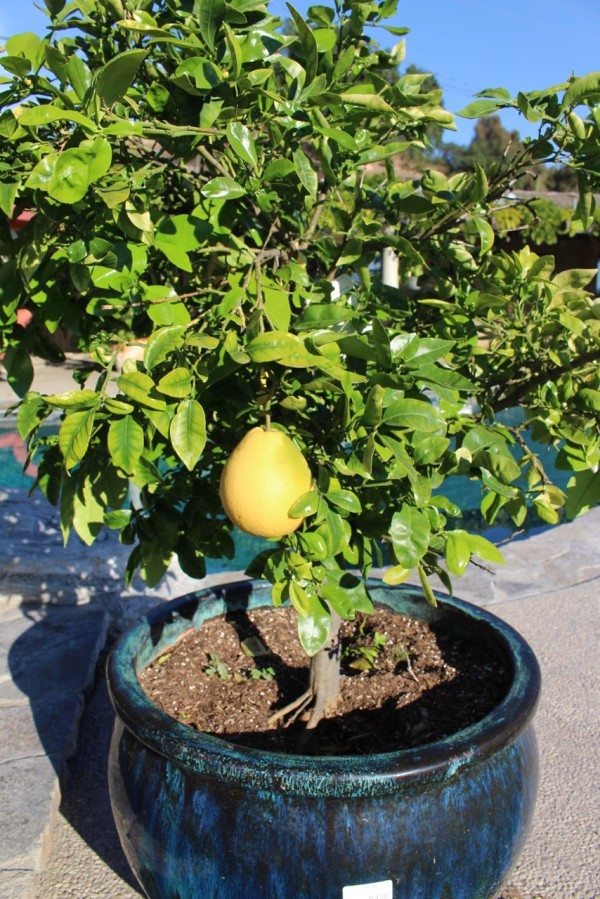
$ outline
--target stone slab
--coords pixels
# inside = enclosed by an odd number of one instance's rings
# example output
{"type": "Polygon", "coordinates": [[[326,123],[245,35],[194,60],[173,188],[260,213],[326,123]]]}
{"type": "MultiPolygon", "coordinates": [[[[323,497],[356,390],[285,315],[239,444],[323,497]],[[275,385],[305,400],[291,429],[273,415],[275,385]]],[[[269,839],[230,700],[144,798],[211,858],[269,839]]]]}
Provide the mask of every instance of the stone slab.
{"type": "Polygon", "coordinates": [[[600,637],[600,581],[576,585],[542,595],[498,604],[492,610],[512,625],[527,639],[537,655],[542,671],[542,695],[536,719],[536,730],[541,757],[539,794],[532,831],[512,879],[513,884],[546,899],[590,899],[600,896],[600,760],[597,749],[600,744],[600,665],[597,654],[600,637]]]}
{"type": "Polygon", "coordinates": [[[99,653],[106,641],[109,617],[100,607],[23,606],[18,615],[16,609],[5,609],[0,615],[0,809],[0,899],[22,899],[30,893],[34,873],[41,865],[46,848],[46,837],[59,802],[59,785],[67,759],[76,751],[78,726],[84,707],[84,692],[91,686],[99,653]]]}

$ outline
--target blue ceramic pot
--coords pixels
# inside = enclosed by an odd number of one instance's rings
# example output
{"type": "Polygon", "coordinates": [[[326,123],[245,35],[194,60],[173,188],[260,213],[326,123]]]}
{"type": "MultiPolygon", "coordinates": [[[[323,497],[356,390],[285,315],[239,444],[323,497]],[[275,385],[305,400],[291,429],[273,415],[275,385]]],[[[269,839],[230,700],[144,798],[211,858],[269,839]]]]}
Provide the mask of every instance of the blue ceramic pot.
{"type": "Polygon", "coordinates": [[[160,606],[122,636],[107,665],[109,686],[117,716],[109,765],[111,800],[122,844],[137,877],[150,899],[393,899],[486,899],[497,894],[522,846],[532,813],[537,781],[537,750],[531,723],[540,690],[539,668],[531,649],[514,630],[485,610],[445,596],[433,610],[414,588],[374,586],[373,599],[393,609],[487,644],[503,657],[514,675],[506,697],[481,721],[437,742],[393,753],[346,757],[304,757],[243,748],[216,737],[198,733],[161,712],[142,692],[135,673],[168,648],[182,633],[223,612],[270,604],[270,586],[245,582],[200,592],[160,606]],[[361,892],[344,888],[379,883],[361,892]]]}

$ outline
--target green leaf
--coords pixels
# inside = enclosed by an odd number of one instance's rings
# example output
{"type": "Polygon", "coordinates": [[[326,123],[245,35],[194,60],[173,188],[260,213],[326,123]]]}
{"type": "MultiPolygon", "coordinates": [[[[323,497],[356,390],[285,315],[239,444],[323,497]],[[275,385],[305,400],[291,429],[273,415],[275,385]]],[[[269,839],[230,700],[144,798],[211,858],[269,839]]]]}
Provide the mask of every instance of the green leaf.
{"type": "Polygon", "coordinates": [[[288,512],[288,516],[292,518],[304,518],[317,512],[319,504],[319,495],[316,491],[312,490],[303,494],[293,503],[288,512]]]}
{"type": "Polygon", "coordinates": [[[98,131],[97,127],[93,121],[81,113],[75,110],[66,110],[50,105],[38,105],[36,106],[23,108],[19,116],[19,124],[28,127],[37,127],[57,121],[69,121],[81,125],[91,131],[98,131]]]}
{"type": "Polygon", "coordinates": [[[192,386],[191,376],[189,370],[183,367],[178,367],[173,369],[160,379],[157,385],[157,390],[162,393],[170,397],[177,398],[185,398],[191,392],[192,386]]]}
{"type": "Polygon", "coordinates": [[[503,497],[510,499],[516,498],[518,495],[516,488],[506,485],[501,482],[485,468],[481,468],[481,478],[485,486],[486,486],[495,493],[503,497]]]}
{"type": "Polygon", "coordinates": [[[301,148],[297,148],[293,154],[294,166],[299,179],[301,183],[305,188],[311,198],[316,202],[318,186],[318,176],[310,161],[301,148]]]}
{"type": "Polygon", "coordinates": [[[321,586],[321,595],[331,609],[339,615],[343,620],[351,620],[355,618],[355,608],[352,599],[351,594],[342,587],[332,578],[330,577],[325,580],[321,586]]]}
{"type": "Polygon", "coordinates": [[[67,75],[78,99],[82,102],[92,82],[92,76],[90,70],[84,61],[76,54],[72,54],[67,64],[67,75]]]}
{"type": "Polygon", "coordinates": [[[106,527],[115,530],[122,530],[128,525],[131,519],[131,509],[120,509],[118,510],[108,511],[104,513],[103,520],[106,527]]]}
{"type": "Polygon", "coordinates": [[[351,491],[344,489],[327,492],[326,499],[338,507],[347,511],[358,514],[362,511],[361,503],[356,495],[351,491]]]}
{"type": "Polygon", "coordinates": [[[205,184],[201,190],[202,195],[210,199],[222,199],[229,200],[241,197],[247,192],[238,182],[231,178],[227,177],[216,177],[205,184]]]}
{"type": "Polygon", "coordinates": [[[104,402],[105,409],[113,414],[122,415],[126,415],[134,411],[134,406],[128,403],[115,399],[111,397],[107,397],[104,402]]]}
{"type": "Polygon", "coordinates": [[[193,470],[203,451],[207,440],[206,427],[206,420],[204,410],[200,404],[194,399],[188,399],[179,404],[177,411],[171,423],[169,434],[174,450],[189,471],[193,470]]]}
{"type": "Polygon", "coordinates": [[[357,314],[353,308],[342,302],[343,303],[312,304],[306,307],[294,321],[294,328],[297,330],[307,330],[328,328],[345,321],[348,321],[357,314]]]}
{"type": "Polygon", "coordinates": [[[564,96],[563,101],[563,106],[577,106],[586,100],[591,100],[597,102],[600,91],[600,71],[594,71],[574,80],[570,85],[564,96]]]}
{"type": "Polygon", "coordinates": [[[94,406],[98,404],[100,397],[96,391],[88,389],[72,390],[60,394],[48,395],[44,397],[45,402],[54,407],[63,408],[69,408],[87,406],[94,406]]]}
{"type": "Polygon", "coordinates": [[[289,354],[293,354],[303,349],[303,345],[299,338],[286,332],[278,331],[270,331],[259,334],[248,343],[245,348],[247,354],[253,362],[261,363],[285,359],[289,354]]]}
{"type": "Polygon", "coordinates": [[[250,131],[246,126],[239,122],[230,122],[227,127],[226,132],[227,139],[231,147],[239,158],[244,162],[257,169],[258,165],[258,159],[255,144],[250,131]]]}
{"type": "Polygon", "coordinates": [[[31,385],[34,375],[33,366],[29,354],[24,348],[11,346],[6,351],[2,361],[7,374],[7,379],[9,384],[15,393],[20,397],[24,397],[31,385]]]}
{"type": "Polygon", "coordinates": [[[324,646],[328,639],[331,622],[331,615],[317,597],[310,597],[308,614],[298,616],[298,632],[301,644],[306,653],[312,657],[324,646]]]}
{"type": "Polygon", "coordinates": [[[348,91],[340,94],[340,99],[347,104],[360,106],[371,110],[374,112],[383,112],[390,113],[395,115],[395,111],[385,99],[379,95],[374,93],[357,93],[348,91]]]}
{"type": "Polygon", "coordinates": [[[424,595],[427,603],[433,607],[437,607],[437,601],[428,579],[427,574],[423,566],[419,564],[417,568],[424,595]]]}
{"type": "Polygon", "coordinates": [[[463,574],[470,559],[470,547],[467,533],[461,530],[447,531],[446,538],[445,557],[447,566],[451,573],[461,576],[463,574]]]}
{"type": "Polygon", "coordinates": [[[566,511],[567,518],[571,520],[588,511],[600,502],[600,472],[585,470],[576,473],[568,482],[566,492],[567,496],[566,511]]]}
{"type": "Polygon", "coordinates": [[[0,209],[4,212],[7,217],[11,217],[18,188],[20,187],[19,182],[4,182],[0,184],[0,209]]]}
{"type": "Polygon", "coordinates": [[[271,325],[275,330],[287,332],[289,328],[291,319],[291,311],[289,297],[286,290],[263,287],[263,302],[265,313],[271,325]]]}
{"type": "Polygon", "coordinates": [[[494,245],[495,237],[495,233],[490,223],[486,220],[480,217],[475,217],[472,221],[475,228],[479,236],[480,242],[479,256],[483,256],[489,252],[494,245]]]}
{"type": "Polygon", "coordinates": [[[382,579],[385,583],[393,586],[401,584],[407,580],[411,573],[411,569],[404,568],[402,565],[397,565],[389,568],[384,572],[382,579]]]}
{"type": "Polygon", "coordinates": [[[232,72],[235,79],[239,78],[241,72],[243,60],[241,47],[234,33],[226,22],[222,22],[222,26],[224,30],[226,40],[230,55],[231,60],[232,72]]]}
{"type": "Polygon", "coordinates": [[[149,372],[157,365],[168,357],[171,353],[182,345],[186,327],[181,325],[177,325],[163,328],[155,332],[149,339],[144,352],[144,365],[149,372]]]}
{"type": "Polygon", "coordinates": [[[405,503],[399,511],[393,515],[390,531],[394,552],[397,560],[404,568],[413,569],[428,549],[431,531],[428,517],[425,513],[405,503]]]}
{"type": "Polygon", "coordinates": [[[193,7],[193,15],[198,21],[198,33],[203,39],[210,50],[214,52],[216,34],[225,17],[226,5],[224,0],[195,0],[193,7]]]}
{"type": "Polygon", "coordinates": [[[138,71],[148,52],[145,48],[125,51],[111,58],[100,70],[97,77],[96,90],[98,94],[108,107],[112,107],[117,100],[121,99],[133,83],[138,71]]]}
{"type": "Polygon", "coordinates": [[[54,199],[61,203],[72,204],[81,200],[87,191],[90,183],[90,174],[89,170],[90,156],[88,151],[77,148],[72,148],[63,151],[58,157],[53,168],[52,179],[47,188],[48,194],[54,199]]]}
{"type": "Polygon", "coordinates": [[[427,402],[408,398],[395,401],[384,410],[383,421],[386,425],[395,428],[401,427],[426,433],[432,433],[445,428],[445,422],[443,417],[437,409],[427,402]]]}
{"type": "Polygon", "coordinates": [[[12,36],[6,41],[5,50],[8,55],[14,57],[21,57],[28,60],[31,64],[32,69],[40,63],[40,48],[42,44],[42,39],[33,32],[17,33],[12,36]]]}
{"type": "Polygon", "coordinates": [[[95,418],[95,409],[70,413],[63,421],[59,431],[58,444],[63,456],[67,470],[80,463],[87,451],[91,437],[95,418]]]}
{"type": "Polygon", "coordinates": [[[483,560],[501,564],[505,562],[504,556],[498,548],[491,542],[480,535],[467,533],[466,538],[468,542],[471,553],[477,555],[483,560]]]}
{"type": "Polygon", "coordinates": [[[108,448],[113,461],[116,466],[129,474],[133,473],[142,453],[144,446],[144,432],[142,427],[129,415],[113,421],[109,428],[107,442],[108,448]]]}
{"type": "Polygon", "coordinates": [[[294,171],[294,165],[289,159],[275,159],[270,161],[265,168],[262,176],[264,181],[268,181],[284,179],[294,171]]]}
{"type": "Polygon", "coordinates": [[[484,117],[495,112],[504,105],[501,101],[490,99],[481,99],[473,102],[469,104],[459,112],[457,114],[458,116],[466,118],[477,118],[484,117]]]}
{"type": "Polygon", "coordinates": [[[45,404],[44,399],[38,393],[29,393],[18,408],[17,415],[17,428],[19,435],[24,442],[29,435],[38,425],[45,416],[45,404]]]}
{"type": "Polygon", "coordinates": [[[318,47],[315,35],[301,15],[290,3],[285,3],[292,16],[294,23],[302,49],[302,63],[306,73],[305,85],[310,84],[317,74],[318,62],[318,47]]]}
{"type": "Polygon", "coordinates": [[[148,375],[138,371],[128,371],[122,373],[118,379],[117,384],[119,388],[124,394],[143,406],[153,409],[162,410],[166,408],[165,401],[150,395],[154,390],[154,383],[148,375]]]}
{"type": "Polygon", "coordinates": [[[322,53],[331,51],[336,43],[336,31],[332,28],[322,28],[314,30],[313,34],[319,52],[322,53]]]}

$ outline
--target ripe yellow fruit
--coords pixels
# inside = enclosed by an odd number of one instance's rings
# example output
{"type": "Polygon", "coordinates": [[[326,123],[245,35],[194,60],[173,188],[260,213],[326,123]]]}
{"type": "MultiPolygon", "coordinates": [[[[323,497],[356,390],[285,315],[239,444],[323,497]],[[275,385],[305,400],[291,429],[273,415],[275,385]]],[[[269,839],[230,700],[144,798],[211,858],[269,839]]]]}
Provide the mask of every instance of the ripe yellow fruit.
{"type": "Polygon", "coordinates": [[[238,528],[252,535],[273,538],[281,537],[292,532],[299,527],[303,518],[289,518],[288,510],[300,496],[310,490],[312,483],[312,476],[305,458],[290,438],[280,431],[256,427],[249,431],[235,448],[223,470],[220,483],[220,498],[227,516],[238,528]]]}

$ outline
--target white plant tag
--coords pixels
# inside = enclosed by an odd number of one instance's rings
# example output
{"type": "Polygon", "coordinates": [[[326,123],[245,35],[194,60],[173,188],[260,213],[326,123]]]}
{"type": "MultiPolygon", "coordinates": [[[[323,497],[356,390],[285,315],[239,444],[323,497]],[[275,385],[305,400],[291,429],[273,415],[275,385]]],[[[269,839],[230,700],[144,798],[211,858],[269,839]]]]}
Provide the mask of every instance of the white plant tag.
{"type": "Polygon", "coordinates": [[[342,899],[393,899],[393,882],[390,880],[375,883],[347,886],[343,888],[343,895],[342,899]]]}

